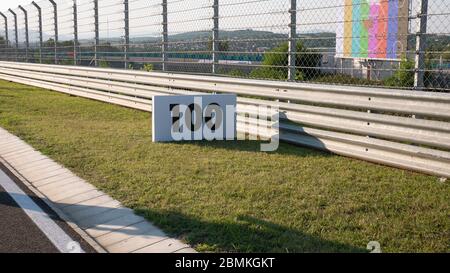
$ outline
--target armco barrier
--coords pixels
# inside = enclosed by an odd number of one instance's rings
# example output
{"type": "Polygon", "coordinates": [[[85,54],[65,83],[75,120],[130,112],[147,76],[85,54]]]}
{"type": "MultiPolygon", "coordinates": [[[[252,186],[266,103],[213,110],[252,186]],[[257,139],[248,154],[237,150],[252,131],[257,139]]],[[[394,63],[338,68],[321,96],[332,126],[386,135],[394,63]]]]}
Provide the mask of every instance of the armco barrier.
{"type": "MultiPolygon", "coordinates": [[[[280,137],[282,141],[332,152],[337,154],[444,177],[450,177],[450,93],[417,92],[400,90],[290,83],[192,75],[106,69],[70,66],[31,64],[10,62],[0,62],[0,79],[46,88],[65,93],[147,111],[152,111],[152,96],[160,94],[230,93],[238,93],[238,114],[251,113],[259,105],[279,107],[282,119],[280,123],[280,137]]],[[[258,129],[258,122],[238,119],[238,130],[253,133],[258,129]]]]}

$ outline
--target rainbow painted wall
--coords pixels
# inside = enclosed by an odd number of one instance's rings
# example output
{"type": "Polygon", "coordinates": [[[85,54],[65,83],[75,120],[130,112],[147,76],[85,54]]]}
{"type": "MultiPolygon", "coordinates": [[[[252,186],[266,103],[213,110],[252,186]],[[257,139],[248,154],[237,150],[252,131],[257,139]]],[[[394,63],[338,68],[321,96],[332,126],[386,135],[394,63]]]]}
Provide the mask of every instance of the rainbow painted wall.
{"type": "Polygon", "coordinates": [[[342,23],[338,28],[336,49],[338,57],[349,58],[382,59],[399,59],[406,49],[407,43],[408,26],[409,0],[344,0],[344,9],[342,23]]]}

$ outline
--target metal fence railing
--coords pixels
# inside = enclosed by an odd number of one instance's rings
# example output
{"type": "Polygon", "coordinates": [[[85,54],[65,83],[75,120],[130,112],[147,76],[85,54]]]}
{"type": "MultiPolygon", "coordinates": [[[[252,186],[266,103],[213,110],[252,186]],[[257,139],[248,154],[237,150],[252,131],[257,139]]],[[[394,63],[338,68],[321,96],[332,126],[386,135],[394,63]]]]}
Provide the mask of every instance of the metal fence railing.
{"type": "Polygon", "coordinates": [[[120,68],[139,70],[210,74],[233,77],[330,84],[387,87],[421,90],[450,92],[450,2],[446,0],[332,0],[325,1],[305,0],[70,0],[44,0],[0,13],[0,60],[11,61],[120,68]]]}

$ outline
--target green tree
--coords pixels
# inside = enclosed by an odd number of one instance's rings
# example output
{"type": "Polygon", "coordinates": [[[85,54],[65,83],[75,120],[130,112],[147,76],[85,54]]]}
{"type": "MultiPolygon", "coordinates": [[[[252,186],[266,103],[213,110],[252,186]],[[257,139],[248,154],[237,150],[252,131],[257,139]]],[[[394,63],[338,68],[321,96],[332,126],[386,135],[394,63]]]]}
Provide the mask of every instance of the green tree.
{"type": "MultiPolygon", "coordinates": [[[[228,41],[220,41],[219,44],[219,51],[221,52],[225,52],[229,51],[230,47],[230,45],[228,41]]],[[[212,37],[210,37],[208,43],[208,50],[211,51],[213,50],[213,42],[212,37]]]]}
{"type": "MultiPolygon", "coordinates": [[[[403,58],[398,69],[393,76],[385,80],[384,83],[386,86],[397,87],[414,87],[415,68],[415,64],[413,60],[409,60],[405,58],[403,58]]],[[[424,76],[424,83],[427,87],[430,85],[431,71],[425,71],[424,76]]],[[[425,70],[431,70],[431,62],[427,61],[425,65],[425,70]]]]}
{"type": "Polygon", "coordinates": [[[146,64],[145,63],[141,70],[144,71],[148,72],[152,72],[154,69],[154,65],[149,63],[146,64]]]}
{"type": "MultiPolygon", "coordinates": [[[[288,52],[289,48],[288,43],[283,43],[278,47],[264,54],[263,67],[256,69],[251,72],[251,77],[257,78],[280,79],[287,79],[288,75],[288,58],[289,60],[288,52]]],[[[296,80],[308,80],[319,75],[320,73],[318,69],[321,64],[322,55],[312,50],[305,47],[302,42],[298,42],[296,48],[297,55],[296,56],[296,65],[297,69],[296,74],[296,80]]]]}
{"type": "Polygon", "coordinates": [[[385,86],[400,87],[413,87],[414,85],[414,68],[415,66],[413,61],[411,60],[403,59],[400,64],[400,66],[393,76],[385,80],[385,86]]]}
{"type": "Polygon", "coordinates": [[[238,69],[233,69],[227,73],[226,74],[232,77],[246,77],[246,74],[242,71],[238,69]]]}
{"type": "Polygon", "coordinates": [[[100,60],[98,64],[100,68],[109,68],[110,66],[109,62],[108,62],[105,60],[100,60]]]}
{"type": "Polygon", "coordinates": [[[48,40],[43,42],[43,47],[45,48],[50,47],[54,47],[55,45],[55,40],[52,38],[48,39],[48,40]]]}

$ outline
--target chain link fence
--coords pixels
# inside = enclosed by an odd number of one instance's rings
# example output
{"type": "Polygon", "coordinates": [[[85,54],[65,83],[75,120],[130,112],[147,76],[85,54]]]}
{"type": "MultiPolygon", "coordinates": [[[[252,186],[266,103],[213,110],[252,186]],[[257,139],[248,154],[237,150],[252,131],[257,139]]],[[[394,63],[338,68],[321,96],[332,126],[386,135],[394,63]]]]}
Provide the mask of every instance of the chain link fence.
{"type": "Polygon", "coordinates": [[[76,65],[184,73],[209,74],[232,77],[330,84],[402,88],[408,89],[450,92],[450,0],[330,0],[326,1],[306,0],[50,0],[45,0],[2,12],[0,20],[0,60],[51,64],[76,65]]]}

